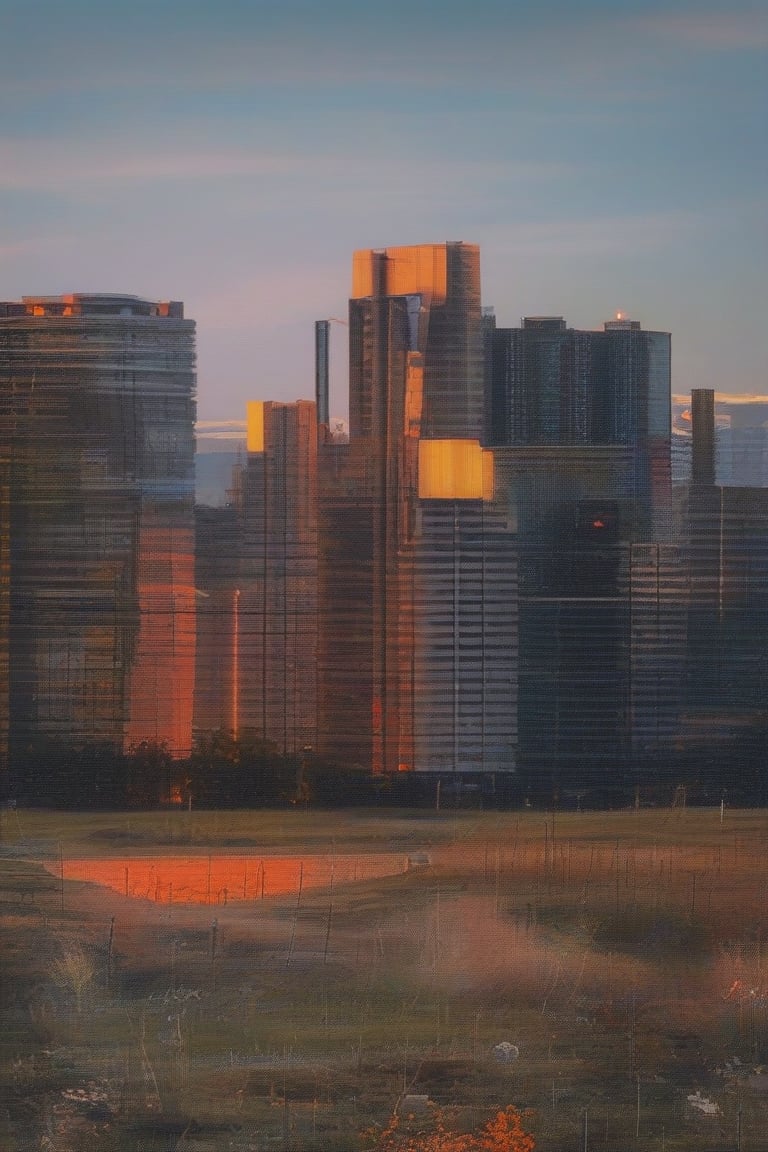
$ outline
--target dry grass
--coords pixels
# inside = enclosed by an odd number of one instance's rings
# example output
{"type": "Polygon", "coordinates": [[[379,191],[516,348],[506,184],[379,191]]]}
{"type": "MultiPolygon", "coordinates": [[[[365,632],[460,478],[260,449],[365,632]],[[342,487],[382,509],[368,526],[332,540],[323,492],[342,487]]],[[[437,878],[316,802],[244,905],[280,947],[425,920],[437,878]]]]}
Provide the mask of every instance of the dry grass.
{"type": "Polygon", "coordinates": [[[462,1105],[472,1123],[510,1102],[531,1109],[539,1149],[574,1148],[588,1108],[592,1149],[660,1149],[700,1152],[733,1142],[738,1106],[742,1111],[742,1146],[748,1150],[768,1128],[768,1097],[755,1070],[768,1063],[768,895],[765,865],[768,829],[765,813],[689,811],[555,815],[542,813],[200,813],[71,815],[23,812],[4,828],[5,873],[0,869],[7,965],[2,1004],[4,1076],[10,1102],[2,1146],[22,1148],[20,1132],[42,1133],[66,1091],[94,1083],[104,1095],[102,1141],[114,1137],[114,1149],[152,1147],[160,1126],[196,1122],[206,1148],[356,1149],[361,1128],[384,1120],[403,1090],[427,1094],[439,1103],[462,1105]],[[304,850],[315,855],[367,851],[428,854],[429,867],[366,880],[218,906],[168,906],[75,881],[55,884],[56,858],[160,856],[218,849],[237,856],[304,850]],[[686,1109],[686,1094],[699,1090],[717,1102],[721,1113],[711,1121],[686,1109]],[[520,1060],[506,1066],[493,1060],[492,1047],[504,1039],[520,1047],[520,1060]],[[46,859],[54,881],[33,862],[46,859]],[[87,975],[78,993],[72,971],[87,975]],[[26,882],[34,900],[18,895],[26,882]]]}
{"type": "Polygon", "coordinates": [[[86,1003],[96,976],[96,965],[93,959],[77,940],[65,939],[59,942],[59,954],[52,959],[50,966],[50,974],[55,983],[70,992],[73,996],[77,1015],[81,1014],[86,1003]]]}

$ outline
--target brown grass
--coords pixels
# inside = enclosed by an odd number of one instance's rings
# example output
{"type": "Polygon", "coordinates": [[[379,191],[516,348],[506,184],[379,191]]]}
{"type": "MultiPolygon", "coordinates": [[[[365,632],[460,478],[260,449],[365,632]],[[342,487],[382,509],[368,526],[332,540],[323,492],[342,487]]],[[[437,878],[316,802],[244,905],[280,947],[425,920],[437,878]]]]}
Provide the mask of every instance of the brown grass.
{"type": "Polygon", "coordinates": [[[689,811],[556,815],[548,814],[192,813],[64,816],[23,812],[4,830],[5,872],[0,868],[6,974],[2,992],[3,1076],[11,1104],[0,1134],[10,1148],[20,1132],[44,1133],[66,1086],[101,1085],[109,1100],[103,1132],[150,1131],[154,1117],[193,1119],[214,1148],[355,1149],[360,1129],[385,1119],[402,1091],[425,1092],[442,1104],[459,1104],[477,1124],[507,1102],[530,1108],[539,1149],[575,1148],[585,1108],[590,1112],[591,1149],[660,1149],[703,1152],[733,1139],[739,1102],[745,1150],[768,1128],[768,1095],[756,1087],[755,1070],[768,1063],[766,813],[689,811]],[[129,855],[137,871],[168,856],[223,851],[234,868],[279,851],[325,859],[366,851],[429,855],[430,865],[387,877],[335,876],[334,887],[312,887],[215,905],[153,903],[67,876],[67,860],[99,860],[119,870],[129,855]],[[62,971],[62,939],[92,966],[80,997],[62,971]],[[685,1095],[698,1089],[718,1103],[721,1115],[711,1122],[685,1110],[685,1095]],[[492,1047],[503,1039],[519,1045],[520,1060],[504,1066],[493,1060],[492,1047]],[[640,1080],[640,1140],[635,1141],[638,1076],[640,1080]],[[65,866],[64,902],[58,882],[61,852],[65,866]]]}

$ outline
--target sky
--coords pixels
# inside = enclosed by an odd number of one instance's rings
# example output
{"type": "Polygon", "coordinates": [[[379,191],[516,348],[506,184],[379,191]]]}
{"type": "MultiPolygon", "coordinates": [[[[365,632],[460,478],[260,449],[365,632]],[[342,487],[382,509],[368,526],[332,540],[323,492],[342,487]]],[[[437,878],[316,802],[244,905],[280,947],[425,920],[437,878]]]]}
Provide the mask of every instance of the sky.
{"type": "MultiPolygon", "coordinates": [[[[24,295],[106,291],[182,301],[198,332],[198,415],[201,421],[239,420],[248,400],[312,398],[314,320],[346,316],[354,249],[462,239],[480,245],[484,305],[493,305],[500,325],[516,325],[523,315],[563,315],[573,327],[596,328],[620,311],[648,327],[672,332],[674,393],[702,387],[743,394],[767,392],[768,148],[768,1],[644,0],[385,0],[157,0],[115,4],[101,0],[0,0],[0,300],[24,295]]],[[[332,325],[332,415],[345,414],[346,328],[332,325]]]]}

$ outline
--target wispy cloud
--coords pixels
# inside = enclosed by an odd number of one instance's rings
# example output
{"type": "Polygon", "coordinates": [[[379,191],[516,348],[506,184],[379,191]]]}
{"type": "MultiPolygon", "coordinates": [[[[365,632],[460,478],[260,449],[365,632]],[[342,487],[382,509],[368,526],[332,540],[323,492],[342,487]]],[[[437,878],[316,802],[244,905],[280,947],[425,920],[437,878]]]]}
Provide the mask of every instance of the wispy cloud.
{"type": "MultiPolygon", "coordinates": [[[[278,117],[283,94],[314,91],[315,97],[362,94],[376,86],[393,101],[435,93],[532,93],[542,97],[567,92],[570,103],[601,94],[613,101],[646,102],[659,92],[659,72],[672,84],[681,61],[657,49],[664,43],[694,57],[704,52],[752,50],[768,46],[768,15],[764,3],[727,5],[691,0],[670,5],[654,0],[633,6],[601,0],[516,2],[509,0],[478,0],[472,5],[443,3],[437,20],[433,5],[391,0],[388,5],[294,4],[222,4],[217,8],[168,0],[162,5],[139,5],[129,22],[108,4],[95,20],[90,4],[70,3],[49,6],[44,20],[32,20],[22,4],[0,17],[0,91],[19,112],[56,110],[52,97],[90,94],[116,101],[120,116],[166,116],[165,97],[177,105],[185,97],[204,93],[214,100],[227,93],[275,103],[259,110],[278,117]]],[[[98,114],[99,104],[83,113],[98,114]]]]}
{"type": "Polygon", "coordinates": [[[289,173],[298,163],[293,157],[264,153],[245,147],[190,150],[130,145],[116,140],[108,144],[102,140],[87,142],[74,140],[29,138],[25,139],[0,138],[0,189],[62,189],[114,184],[147,184],[164,180],[217,179],[226,177],[289,173]]]}
{"type": "Polygon", "coordinates": [[[655,36],[687,48],[726,52],[730,51],[761,50],[768,48],[768,9],[762,8],[741,9],[737,7],[715,10],[694,9],[688,12],[678,13],[667,11],[632,18],[632,23],[639,29],[655,36]]]}
{"type": "MultiPolygon", "coordinates": [[[[108,190],[145,188],[177,182],[190,187],[197,184],[260,179],[258,204],[265,206],[270,199],[280,205],[312,185],[326,194],[336,189],[338,195],[386,194],[414,204],[465,200],[468,194],[477,200],[503,196],[508,188],[563,180],[574,174],[575,166],[559,160],[485,157],[456,159],[409,149],[396,139],[391,125],[373,141],[352,151],[267,151],[244,144],[217,147],[211,140],[215,133],[209,124],[196,146],[185,143],[191,131],[176,132],[174,142],[165,147],[156,142],[95,138],[0,138],[0,191],[30,191],[87,200],[108,190]]],[[[227,190],[227,203],[234,204],[238,197],[230,184],[227,190]]],[[[253,200],[250,212],[259,211],[253,200]]]]}
{"type": "MultiPolygon", "coordinates": [[[[695,43],[710,36],[726,37],[731,15],[667,14],[662,10],[634,18],[621,5],[611,10],[598,0],[583,0],[578,5],[481,0],[473,5],[442,5],[438,20],[432,6],[389,3],[385,8],[356,4],[343,14],[338,4],[308,5],[299,18],[288,4],[270,6],[269,19],[259,19],[258,4],[241,6],[236,16],[218,18],[211,9],[166,4],[127,23],[116,13],[105,12],[104,20],[71,21],[68,4],[32,32],[29,22],[20,20],[0,51],[0,90],[12,97],[38,98],[45,93],[123,93],[136,105],[155,100],[157,115],[164,114],[158,94],[284,91],[288,89],[363,92],[375,84],[398,99],[397,85],[412,91],[553,91],[575,86],[593,91],[609,86],[614,92],[632,91],[627,69],[643,46],[626,33],[631,29],[677,35],[695,43]]],[[[735,10],[731,37],[739,44],[761,18],[735,10]]],[[[642,93],[643,67],[636,71],[634,87],[642,93]]]]}

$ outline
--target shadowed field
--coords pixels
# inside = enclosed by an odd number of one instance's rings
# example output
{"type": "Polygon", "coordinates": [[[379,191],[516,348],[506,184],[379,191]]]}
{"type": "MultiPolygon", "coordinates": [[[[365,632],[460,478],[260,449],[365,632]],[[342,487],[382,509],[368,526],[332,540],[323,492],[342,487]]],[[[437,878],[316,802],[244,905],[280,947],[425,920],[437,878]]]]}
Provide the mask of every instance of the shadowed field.
{"type": "Polygon", "coordinates": [[[758,1148],[768,1130],[768,821],[765,812],[682,810],[587,814],[362,812],[71,814],[4,812],[0,884],[5,972],[2,987],[3,1147],[100,1149],[357,1149],[361,1131],[384,1122],[405,1091],[457,1110],[456,1121],[472,1127],[509,1102],[534,1111],[528,1123],[541,1149],[580,1148],[586,1110],[590,1148],[705,1151],[734,1145],[739,1113],[743,1152],[758,1148]],[[183,896],[174,890],[181,860],[191,869],[183,896]],[[280,886],[269,887],[269,871],[289,856],[280,886]],[[520,1055],[506,1063],[493,1048],[506,1040],[520,1055]]]}

